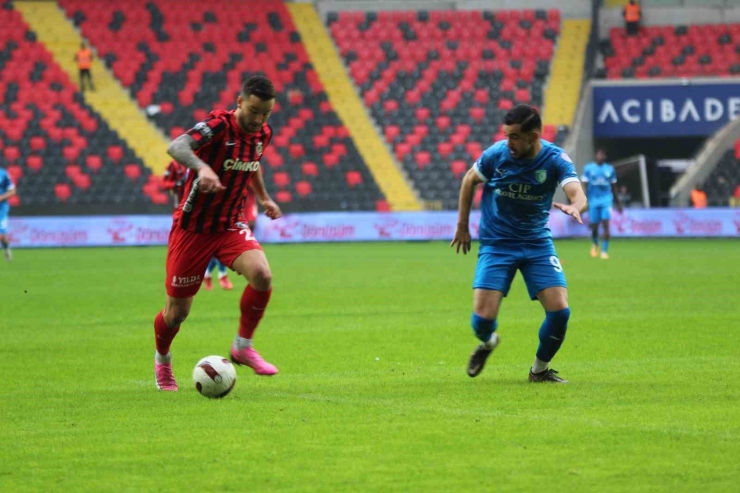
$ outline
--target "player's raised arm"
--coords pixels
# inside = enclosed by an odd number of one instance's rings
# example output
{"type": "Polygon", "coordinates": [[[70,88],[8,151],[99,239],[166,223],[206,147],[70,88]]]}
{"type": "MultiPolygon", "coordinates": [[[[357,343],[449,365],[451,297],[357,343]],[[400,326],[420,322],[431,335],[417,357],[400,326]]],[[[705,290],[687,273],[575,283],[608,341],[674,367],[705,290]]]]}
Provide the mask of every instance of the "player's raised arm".
{"type": "Polygon", "coordinates": [[[261,166],[253,176],[250,185],[253,192],[255,193],[260,205],[265,209],[265,214],[273,220],[283,216],[279,206],[271,199],[264,184],[262,170],[261,166]]]}
{"type": "Polygon", "coordinates": [[[458,221],[455,235],[451,243],[451,247],[457,246],[456,253],[459,253],[461,246],[464,254],[471,250],[471,236],[469,230],[469,219],[475,188],[478,184],[483,183],[475,164],[466,174],[463,179],[460,192],[459,201],[458,221]]]}
{"type": "Polygon", "coordinates": [[[570,215],[580,223],[583,224],[580,214],[587,209],[588,202],[580,182],[576,180],[566,183],[563,187],[564,192],[565,192],[571,204],[569,205],[558,203],[553,203],[553,205],[564,213],[570,215]]]}
{"type": "Polygon", "coordinates": [[[209,166],[196,155],[194,151],[206,143],[206,139],[196,141],[190,134],[183,134],[172,141],[168,147],[167,153],[179,163],[189,169],[195,170],[198,174],[200,192],[206,193],[213,193],[225,190],[225,188],[220,182],[218,177],[211,167],[209,166]]]}

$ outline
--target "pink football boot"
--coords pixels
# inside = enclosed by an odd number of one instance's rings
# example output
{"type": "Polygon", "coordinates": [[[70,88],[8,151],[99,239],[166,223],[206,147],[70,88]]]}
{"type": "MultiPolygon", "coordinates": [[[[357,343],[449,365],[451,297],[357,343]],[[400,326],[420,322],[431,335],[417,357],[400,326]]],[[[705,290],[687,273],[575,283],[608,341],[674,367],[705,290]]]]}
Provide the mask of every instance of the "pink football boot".
{"type": "Polygon", "coordinates": [[[244,365],[253,369],[256,374],[270,376],[278,373],[278,369],[273,365],[265,361],[253,347],[250,347],[239,350],[232,347],[231,354],[231,361],[238,365],[244,365]]]}

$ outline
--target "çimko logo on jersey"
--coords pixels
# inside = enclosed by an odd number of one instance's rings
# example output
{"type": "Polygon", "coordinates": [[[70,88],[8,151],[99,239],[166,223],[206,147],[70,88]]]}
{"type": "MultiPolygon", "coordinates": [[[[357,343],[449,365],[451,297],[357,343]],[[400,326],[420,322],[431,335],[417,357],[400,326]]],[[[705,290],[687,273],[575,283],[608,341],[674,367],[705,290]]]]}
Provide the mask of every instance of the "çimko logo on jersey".
{"type": "Polygon", "coordinates": [[[228,159],[224,161],[223,166],[224,170],[229,171],[244,171],[255,172],[259,170],[260,165],[260,161],[250,161],[248,162],[237,159],[228,159]]]}

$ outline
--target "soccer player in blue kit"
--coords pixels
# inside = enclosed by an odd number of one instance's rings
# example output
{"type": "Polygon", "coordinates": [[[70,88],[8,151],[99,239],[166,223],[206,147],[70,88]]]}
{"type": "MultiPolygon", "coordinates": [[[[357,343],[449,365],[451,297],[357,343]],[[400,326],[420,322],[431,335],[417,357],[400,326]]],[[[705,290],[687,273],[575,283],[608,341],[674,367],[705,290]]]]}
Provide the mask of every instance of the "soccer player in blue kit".
{"type": "Polygon", "coordinates": [[[581,222],[580,213],[587,207],[587,200],[571,160],[562,149],[549,142],[540,139],[542,125],[540,116],[536,109],[527,105],[518,105],[507,113],[504,120],[504,131],[508,140],[498,142],[486,150],[464,177],[460,191],[458,225],[451,246],[465,254],[472,249],[469,228],[469,218],[475,187],[483,182],[484,188],[481,203],[480,246],[474,282],[474,307],[471,323],[475,335],[481,342],[470,357],[467,372],[470,377],[475,377],[482,371],[488,358],[499,343],[497,317],[502,300],[507,294],[517,269],[521,271],[532,300],[538,299],[547,313],[538,334],[540,343],[528,377],[530,382],[568,383],[548,366],[564,341],[570,315],[565,277],[553,245],[551,233],[547,225],[551,205],[581,222]],[[571,204],[551,203],[558,184],[563,188],[571,204]]]}
{"type": "Polygon", "coordinates": [[[596,151],[595,162],[588,163],[583,169],[581,180],[585,185],[589,206],[589,215],[592,237],[591,257],[599,257],[598,234],[599,225],[603,223],[604,235],[600,255],[602,259],[609,259],[608,251],[610,239],[610,231],[609,222],[611,218],[611,210],[613,202],[616,202],[618,212],[622,213],[622,205],[616,187],[617,179],[614,167],[606,163],[606,154],[604,150],[600,149],[596,151]]]}
{"type": "Polygon", "coordinates": [[[11,250],[9,244],[9,239],[7,235],[10,206],[8,199],[16,194],[15,186],[12,181],[8,173],[4,168],[0,168],[0,242],[6,259],[9,263],[12,258],[11,250]]]}

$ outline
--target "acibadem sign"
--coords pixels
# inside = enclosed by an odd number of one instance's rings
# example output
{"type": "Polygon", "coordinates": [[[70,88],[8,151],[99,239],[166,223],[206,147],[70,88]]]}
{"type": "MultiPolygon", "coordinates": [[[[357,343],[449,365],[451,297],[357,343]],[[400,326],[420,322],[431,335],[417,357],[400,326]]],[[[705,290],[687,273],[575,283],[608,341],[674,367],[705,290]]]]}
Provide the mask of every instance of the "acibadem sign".
{"type": "Polygon", "coordinates": [[[740,115],[740,82],[698,84],[677,82],[664,84],[593,86],[594,137],[659,137],[682,136],[709,136],[740,115]]]}

